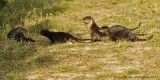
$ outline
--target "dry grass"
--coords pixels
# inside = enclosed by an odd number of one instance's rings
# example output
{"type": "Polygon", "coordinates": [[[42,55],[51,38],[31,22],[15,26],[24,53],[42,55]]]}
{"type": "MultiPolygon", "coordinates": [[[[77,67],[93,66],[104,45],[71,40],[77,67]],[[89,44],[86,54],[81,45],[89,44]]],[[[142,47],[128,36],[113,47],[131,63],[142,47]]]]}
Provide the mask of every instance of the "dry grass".
{"type": "MultiPolygon", "coordinates": [[[[25,50],[29,51],[30,47],[34,47],[36,51],[27,52],[31,54],[24,58],[15,62],[19,62],[14,64],[15,68],[10,71],[5,78],[10,80],[14,79],[41,80],[87,80],[85,79],[92,80],[100,80],[98,79],[107,80],[159,80],[160,78],[160,53],[159,55],[160,49],[159,27],[160,7],[160,1],[156,0],[150,0],[148,1],[140,0],[83,0],[79,0],[69,1],[68,0],[60,2],[58,6],[67,8],[64,12],[60,12],[54,13],[57,15],[52,15],[44,16],[33,18],[25,17],[25,25],[29,29],[30,33],[34,33],[34,38],[38,40],[38,42],[33,44],[25,44],[27,48],[19,42],[18,44],[25,48],[25,50]],[[108,41],[104,42],[86,43],[62,43],[64,44],[59,43],[50,45],[48,39],[41,37],[38,33],[40,29],[47,28],[53,31],[59,31],[68,32],[80,38],[89,38],[90,36],[87,31],[82,21],[82,18],[87,15],[91,15],[95,20],[99,26],[107,25],[111,26],[115,24],[120,24],[125,26],[129,28],[136,26],[140,22],[142,22],[142,27],[135,31],[135,33],[148,33],[154,36],[151,40],[146,41],[142,42],[133,42],[135,43],[124,41],[114,42],[108,41]]],[[[17,49],[18,51],[22,51],[24,49],[17,49]]]]}

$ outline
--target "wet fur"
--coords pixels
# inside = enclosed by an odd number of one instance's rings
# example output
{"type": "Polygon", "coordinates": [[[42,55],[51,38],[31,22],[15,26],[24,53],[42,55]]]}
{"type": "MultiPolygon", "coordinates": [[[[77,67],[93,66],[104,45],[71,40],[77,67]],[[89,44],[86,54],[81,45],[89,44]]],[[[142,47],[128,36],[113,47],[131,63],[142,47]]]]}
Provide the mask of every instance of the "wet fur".
{"type": "Polygon", "coordinates": [[[10,39],[16,40],[18,42],[34,42],[36,41],[30,38],[26,38],[24,34],[27,30],[21,27],[16,27],[18,28],[13,29],[7,34],[7,38],[10,39]]]}
{"type": "Polygon", "coordinates": [[[141,24],[141,22],[137,27],[130,29],[127,28],[120,25],[115,25],[111,27],[105,26],[104,26],[100,28],[99,28],[101,32],[107,34],[105,35],[109,36],[109,38],[113,41],[115,41],[125,39],[129,41],[135,42],[136,41],[146,41],[146,39],[141,39],[137,38],[137,35],[131,32],[139,28],[141,24]]]}
{"type": "Polygon", "coordinates": [[[84,40],[91,40],[89,39],[81,39],[77,38],[72,35],[68,33],[62,32],[52,32],[46,29],[42,30],[40,32],[41,35],[47,37],[51,42],[52,43],[58,42],[63,43],[68,42],[66,41],[76,42],[80,42],[84,40]]]}

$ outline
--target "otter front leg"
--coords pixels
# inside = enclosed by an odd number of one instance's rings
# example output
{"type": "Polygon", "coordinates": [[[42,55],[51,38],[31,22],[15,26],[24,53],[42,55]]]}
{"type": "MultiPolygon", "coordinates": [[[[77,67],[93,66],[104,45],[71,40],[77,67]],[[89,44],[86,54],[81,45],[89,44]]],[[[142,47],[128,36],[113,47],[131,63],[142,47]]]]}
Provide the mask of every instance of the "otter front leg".
{"type": "Polygon", "coordinates": [[[91,34],[91,42],[95,42],[99,40],[96,34],[91,34]]]}

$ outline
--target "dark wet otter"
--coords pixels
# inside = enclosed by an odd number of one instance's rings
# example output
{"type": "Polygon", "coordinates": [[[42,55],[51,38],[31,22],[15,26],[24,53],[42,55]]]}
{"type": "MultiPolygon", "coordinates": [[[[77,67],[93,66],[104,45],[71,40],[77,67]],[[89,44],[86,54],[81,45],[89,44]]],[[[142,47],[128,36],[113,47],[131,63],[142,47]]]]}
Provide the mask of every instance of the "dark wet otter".
{"type": "Polygon", "coordinates": [[[26,36],[22,33],[17,33],[15,36],[15,40],[17,40],[19,42],[34,42],[36,41],[30,38],[24,37],[26,36]]]}
{"type": "Polygon", "coordinates": [[[108,40],[108,38],[105,33],[104,35],[103,33],[99,31],[99,28],[96,23],[94,19],[90,16],[87,16],[83,18],[83,22],[85,23],[86,27],[89,32],[90,33],[92,42],[97,41],[104,41],[108,40]]]}
{"type": "Polygon", "coordinates": [[[82,42],[86,40],[91,40],[89,39],[81,39],[77,38],[72,35],[68,33],[62,32],[52,32],[46,29],[42,30],[40,32],[41,35],[47,37],[51,42],[52,43],[59,42],[63,43],[68,41],[75,42],[82,42]]]}
{"type": "Polygon", "coordinates": [[[17,27],[17,28],[11,30],[7,35],[8,38],[14,38],[15,35],[19,33],[23,33],[23,34],[28,31],[26,29],[21,27],[17,27]]]}
{"type": "Polygon", "coordinates": [[[127,28],[123,26],[119,25],[115,25],[111,27],[105,26],[99,28],[102,33],[104,33],[109,36],[109,38],[113,41],[122,40],[120,39],[125,39],[129,41],[135,42],[136,41],[144,41],[147,39],[141,39],[137,38],[137,34],[132,33],[132,31],[133,31],[139,28],[141,24],[140,22],[139,25],[137,27],[130,29],[127,28]]]}
{"type": "Polygon", "coordinates": [[[13,29],[7,34],[7,38],[10,39],[17,40],[15,41],[22,42],[34,42],[36,41],[30,38],[26,38],[24,34],[27,30],[21,27],[16,27],[18,28],[13,29]]]}

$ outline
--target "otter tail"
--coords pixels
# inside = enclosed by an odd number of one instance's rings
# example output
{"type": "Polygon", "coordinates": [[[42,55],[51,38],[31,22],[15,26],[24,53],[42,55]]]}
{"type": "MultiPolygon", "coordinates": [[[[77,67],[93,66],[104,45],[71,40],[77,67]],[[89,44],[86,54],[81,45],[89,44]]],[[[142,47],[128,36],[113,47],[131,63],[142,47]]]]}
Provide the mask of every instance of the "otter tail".
{"type": "Polygon", "coordinates": [[[133,31],[137,29],[141,26],[141,22],[140,21],[139,25],[134,28],[133,28],[129,30],[133,31]]]}

